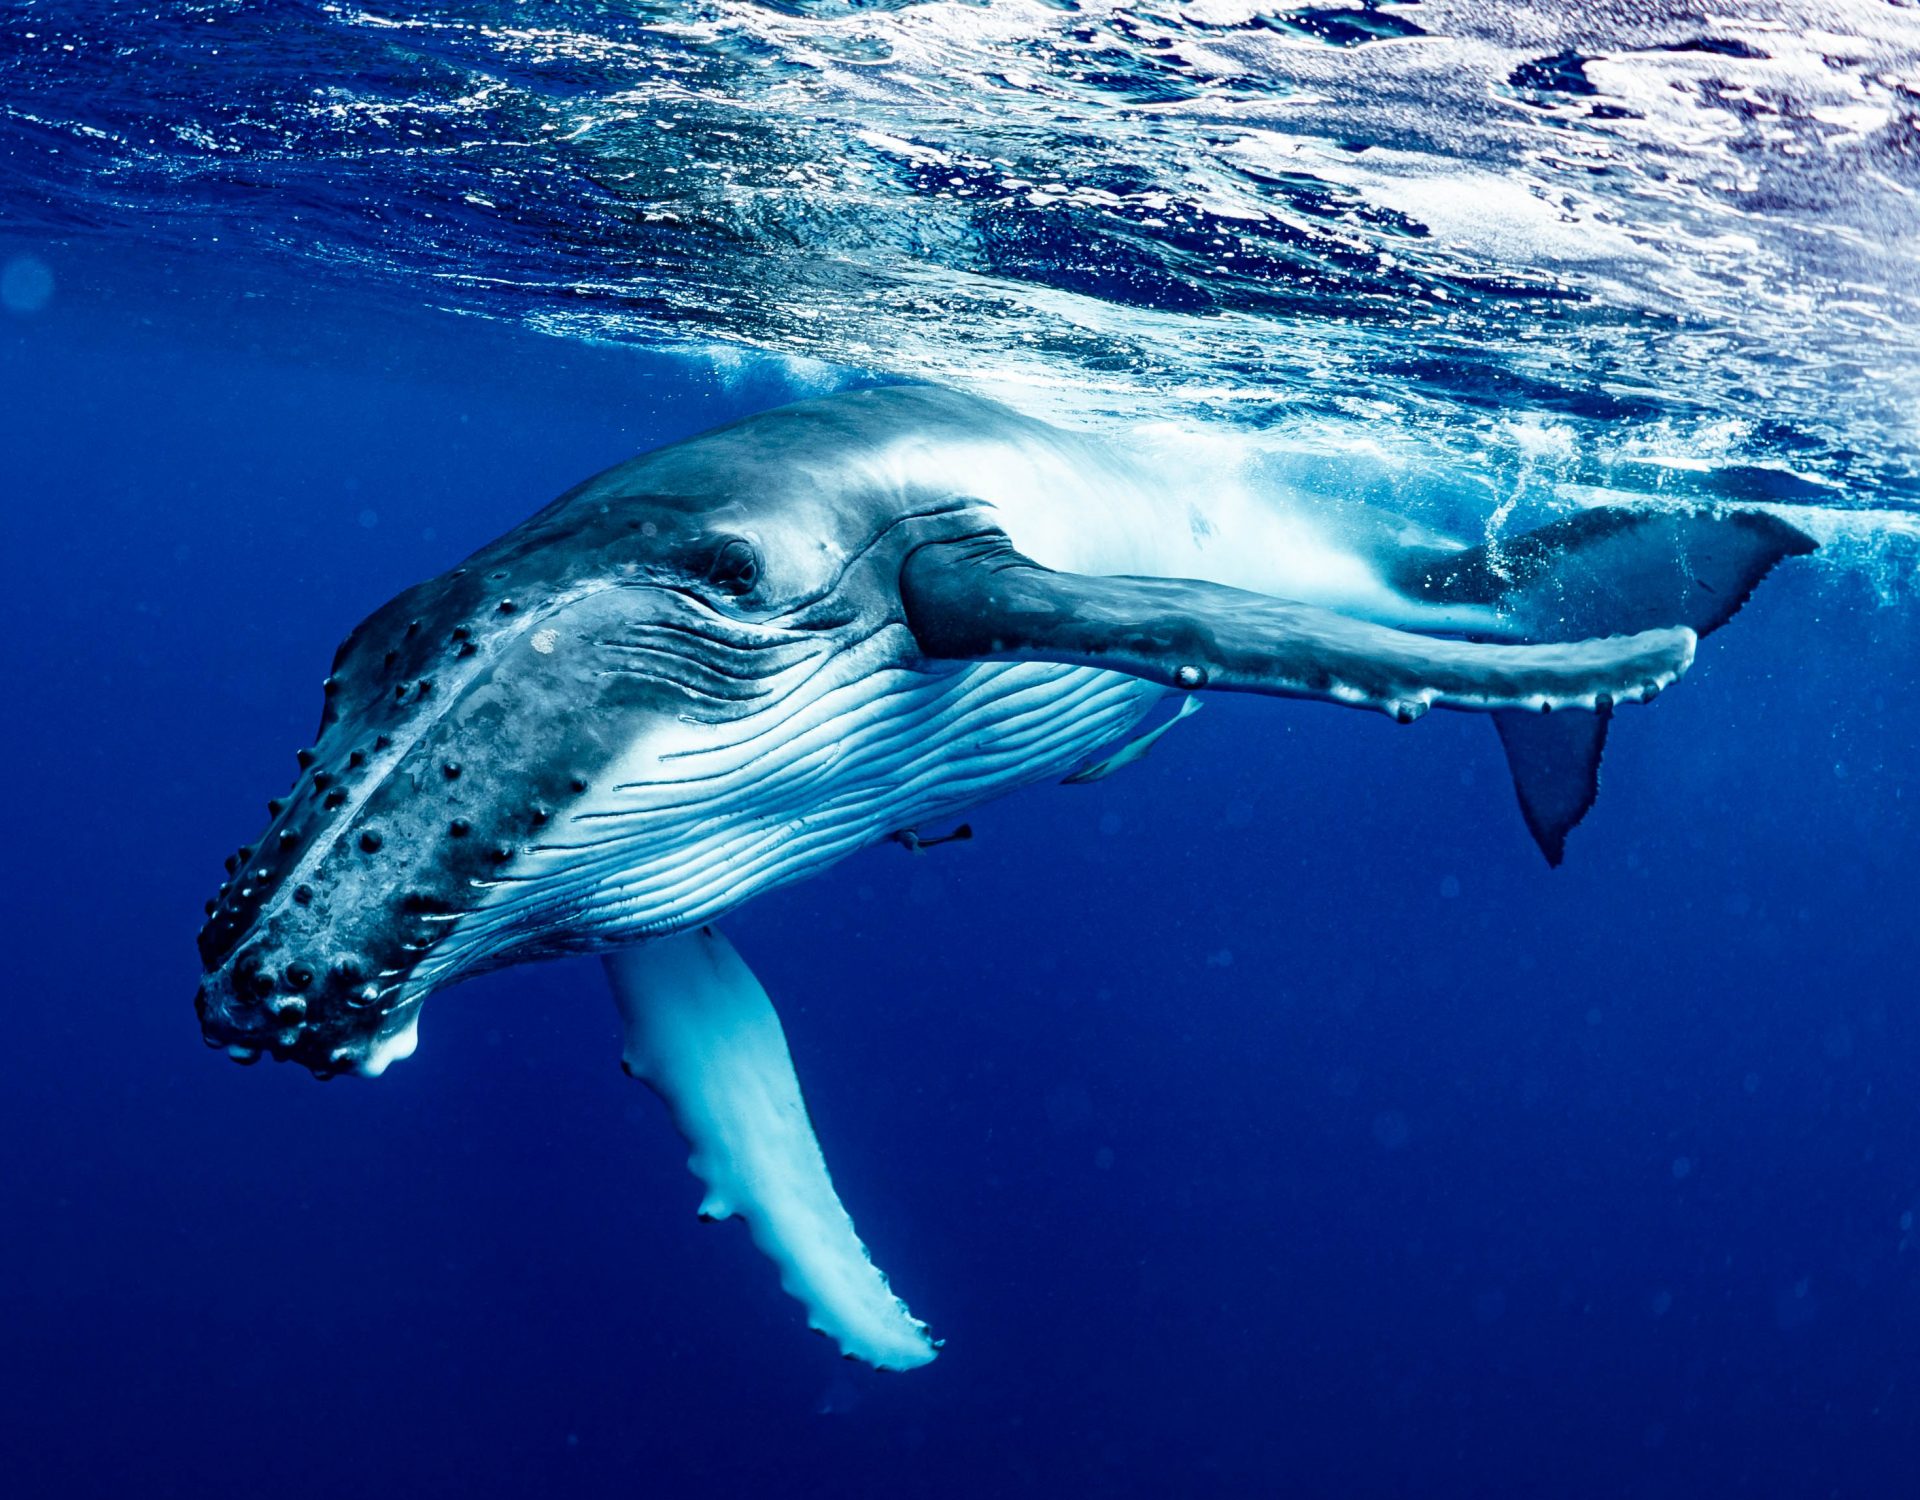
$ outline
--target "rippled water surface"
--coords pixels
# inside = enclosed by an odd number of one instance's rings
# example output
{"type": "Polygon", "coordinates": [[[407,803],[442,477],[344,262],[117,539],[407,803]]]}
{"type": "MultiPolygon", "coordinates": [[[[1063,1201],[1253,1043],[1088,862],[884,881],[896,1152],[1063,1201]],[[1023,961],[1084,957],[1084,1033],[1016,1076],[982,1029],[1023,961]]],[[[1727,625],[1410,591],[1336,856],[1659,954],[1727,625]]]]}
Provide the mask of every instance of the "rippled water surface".
{"type": "Polygon", "coordinates": [[[1914,504],[1920,290],[1920,9],[1886,0],[1524,5],[1463,0],[1294,6],[1238,0],[944,3],[256,4],[201,1],[139,6],[20,4],[0,65],[0,150],[14,178],[9,228],[34,236],[134,235],[173,248],[246,245],[318,275],[580,337],[730,346],[969,385],[1081,417],[1226,419],[1297,448],[1429,461],[1480,478],[1546,474],[1555,485],[1902,509],[1914,504]]]}

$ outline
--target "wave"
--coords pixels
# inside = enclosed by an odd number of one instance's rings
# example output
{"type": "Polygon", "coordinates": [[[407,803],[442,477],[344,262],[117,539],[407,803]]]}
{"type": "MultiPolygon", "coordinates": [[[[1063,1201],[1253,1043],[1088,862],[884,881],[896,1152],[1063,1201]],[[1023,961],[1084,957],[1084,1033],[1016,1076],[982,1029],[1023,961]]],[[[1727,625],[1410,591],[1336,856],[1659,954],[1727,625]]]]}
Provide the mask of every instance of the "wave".
{"type": "Polygon", "coordinates": [[[1153,418],[1267,433],[1299,462],[1356,449],[1482,485],[1500,504],[1530,476],[1606,492],[1699,494],[1833,510],[1920,506],[1913,413],[1920,408],[1920,11],[1877,1],[1533,6],[1472,0],[1279,6],[1251,1],[790,0],[774,3],[264,5],[176,0],[129,8],[79,0],[51,12],[22,7],[0,65],[0,149],[13,166],[8,232],[17,239],[133,237],[161,252],[237,244],[300,269],[570,336],[747,351],[952,383],[1084,420],[1153,418]]]}

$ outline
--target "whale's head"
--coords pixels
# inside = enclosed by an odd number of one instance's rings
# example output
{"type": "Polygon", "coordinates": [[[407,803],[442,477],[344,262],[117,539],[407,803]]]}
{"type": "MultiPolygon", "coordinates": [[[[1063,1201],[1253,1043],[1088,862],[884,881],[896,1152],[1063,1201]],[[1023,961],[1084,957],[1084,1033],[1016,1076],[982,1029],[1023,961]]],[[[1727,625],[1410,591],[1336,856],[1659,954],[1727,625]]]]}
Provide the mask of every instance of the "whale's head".
{"type": "Polygon", "coordinates": [[[752,876],[754,855],[724,841],[765,827],[764,814],[727,799],[778,760],[777,746],[833,728],[816,705],[858,658],[897,649],[901,552],[943,506],[876,500],[873,488],[808,482],[798,502],[791,468],[756,467],[756,454],[667,450],[593,479],[448,573],[408,590],[364,621],[341,646],[326,682],[321,728],[290,789],[269,803],[270,826],[232,856],[198,942],[205,971],[196,1004],[206,1040],[245,1062],[269,1054],[320,1073],[376,1073],[410,1051],[422,999],[456,978],[526,958],[599,949],[706,918],[725,895],[725,863],[752,876]]]}

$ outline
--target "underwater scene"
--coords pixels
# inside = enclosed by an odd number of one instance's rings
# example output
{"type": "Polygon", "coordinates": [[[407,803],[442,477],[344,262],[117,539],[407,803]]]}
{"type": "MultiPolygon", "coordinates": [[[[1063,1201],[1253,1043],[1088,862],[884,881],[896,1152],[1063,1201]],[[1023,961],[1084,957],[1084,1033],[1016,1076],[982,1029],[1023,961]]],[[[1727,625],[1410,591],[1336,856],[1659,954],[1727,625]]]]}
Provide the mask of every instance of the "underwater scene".
{"type": "Polygon", "coordinates": [[[0,1490],[26,1497],[635,1496],[1887,1497],[1912,1493],[1920,1425],[1920,992],[1914,977],[1920,651],[1920,8],[1901,0],[1513,4],[1513,0],[662,0],[365,4],[312,0],[16,0],[0,20],[0,536],[15,635],[5,674],[4,1013],[15,1060],[0,1100],[0,1490]]]}

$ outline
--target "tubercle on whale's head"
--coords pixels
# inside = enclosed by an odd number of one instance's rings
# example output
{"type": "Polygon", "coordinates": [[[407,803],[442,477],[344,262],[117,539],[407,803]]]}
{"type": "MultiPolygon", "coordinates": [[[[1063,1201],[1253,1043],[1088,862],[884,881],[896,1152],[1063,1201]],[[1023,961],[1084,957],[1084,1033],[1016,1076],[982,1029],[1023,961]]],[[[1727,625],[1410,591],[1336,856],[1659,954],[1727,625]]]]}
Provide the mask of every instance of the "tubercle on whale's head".
{"type": "Polygon", "coordinates": [[[195,1002],[206,1041],[245,1062],[267,1053],[320,1074],[374,1073],[408,1050],[425,995],[490,963],[450,942],[461,922],[554,826],[617,753],[638,712],[685,709],[685,694],[657,675],[621,669],[616,642],[661,613],[699,608],[672,588],[719,567],[723,599],[754,561],[750,543],[716,563],[732,536],[706,546],[669,504],[627,505],[630,539],[611,557],[607,525],[552,524],[545,515],[437,579],[408,590],[364,621],[341,647],[325,682],[321,729],[288,791],[270,801],[267,831],[232,855],[197,942],[205,973],[195,1002]]]}
{"type": "Polygon", "coordinates": [[[233,855],[198,940],[205,973],[195,1002],[206,1041],[247,1062],[267,1053],[326,1075],[376,1072],[408,1050],[424,997],[457,979],[522,958],[592,947],[557,913],[540,929],[468,941],[462,920],[527,872],[566,832],[572,815],[651,723],[740,719],[774,701],[838,631],[863,631],[883,589],[856,610],[819,582],[859,549],[851,542],[796,547],[782,517],[757,525],[750,507],[634,491],[616,470],[569,495],[448,573],[406,591],[363,622],[340,648],[327,681],[320,731],[288,792],[270,802],[267,831],[233,855]]]}

